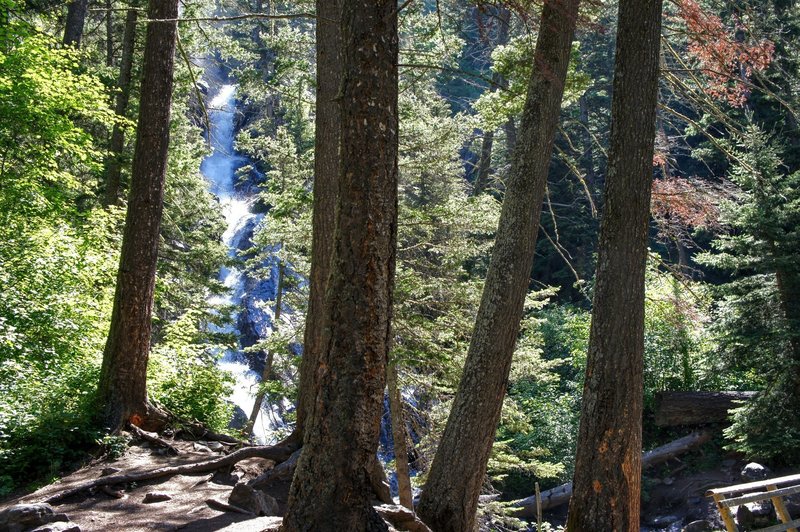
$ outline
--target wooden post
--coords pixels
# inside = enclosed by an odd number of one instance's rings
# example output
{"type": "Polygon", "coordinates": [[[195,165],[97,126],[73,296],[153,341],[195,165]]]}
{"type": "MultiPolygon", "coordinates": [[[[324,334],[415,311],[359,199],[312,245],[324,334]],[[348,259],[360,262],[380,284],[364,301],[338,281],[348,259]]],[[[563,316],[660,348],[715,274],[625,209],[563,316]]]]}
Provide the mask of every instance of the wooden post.
{"type": "MultiPolygon", "coordinates": [[[[783,523],[788,523],[792,521],[792,519],[786,508],[784,503],[782,497],[778,496],[776,497],[772,497],[771,499],[775,508],[776,512],[783,523]]],[[[768,491],[773,491],[777,490],[777,485],[773,484],[766,487],[768,491]]],[[[787,532],[798,532],[796,528],[789,528],[787,532]]]]}
{"type": "Polygon", "coordinates": [[[727,506],[723,506],[722,502],[725,498],[725,496],[720,494],[713,494],[713,497],[722,518],[725,524],[727,532],[737,532],[737,528],[730,510],[727,506]]]}
{"type": "Polygon", "coordinates": [[[535,484],[535,489],[537,512],[537,532],[542,532],[542,511],[540,487],[538,481],[535,484]]]}

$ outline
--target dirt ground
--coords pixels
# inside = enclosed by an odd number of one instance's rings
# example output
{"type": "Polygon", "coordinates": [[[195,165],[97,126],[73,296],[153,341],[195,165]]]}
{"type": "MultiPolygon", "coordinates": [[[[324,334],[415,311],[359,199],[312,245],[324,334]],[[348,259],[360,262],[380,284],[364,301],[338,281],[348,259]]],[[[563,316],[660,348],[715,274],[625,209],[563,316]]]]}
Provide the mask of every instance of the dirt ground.
{"type": "MultiPolygon", "coordinates": [[[[211,499],[226,503],[233,486],[240,480],[248,480],[273,467],[273,461],[255,458],[239,462],[231,471],[191,476],[181,475],[128,486],[114,486],[109,490],[80,494],[52,505],[57,513],[64,513],[84,532],[125,531],[129,532],[160,531],[166,532],[179,530],[197,532],[224,530],[242,532],[266,530],[276,523],[276,517],[264,517],[256,519],[249,515],[212,509],[205,501],[211,499]],[[170,501],[145,503],[143,498],[151,492],[169,495],[170,501]]],[[[28,495],[4,502],[0,508],[15,504],[39,502],[51,495],[81,483],[100,477],[104,469],[112,467],[120,470],[120,474],[151,470],[158,467],[179,465],[206,461],[221,454],[197,451],[193,442],[176,441],[171,443],[180,450],[179,456],[167,456],[162,449],[156,449],[145,443],[131,446],[122,458],[114,461],[100,461],[90,464],[57,482],[28,495]]],[[[285,505],[289,485],[275,485],[268,493],[277,500],[282,512],[285,505]]]]}

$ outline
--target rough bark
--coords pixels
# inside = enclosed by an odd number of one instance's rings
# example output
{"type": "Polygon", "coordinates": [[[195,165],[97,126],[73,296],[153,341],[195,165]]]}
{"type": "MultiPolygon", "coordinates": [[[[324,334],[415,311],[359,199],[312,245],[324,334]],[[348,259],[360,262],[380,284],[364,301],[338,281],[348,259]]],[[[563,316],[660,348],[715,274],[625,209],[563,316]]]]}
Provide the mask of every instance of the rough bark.
{"type": "Polygon", "coordinates": [[[386,525],[371,506],[372,490],[370,470],[375,461],[382,409],[387,355],[389,343],[397,225],[397,157],[398,125],[397,102],[397,3],[393,0],[346,0],[342,2],[341,50],[340,125],[341,160],[339,166],[335,233],[330,277],[325,301],[326,325],[316,375],[314,406],[305,424],[303,449],[291,488],[283,526],[286,531],[309,530],[386,530],[386,525]]]}
{"type": "MultiPolygon", "coordinates": [[[[670,459],[697,448],[709,441],[713,435],[711,431],[699,431],[647,452],[642,455],[642,469],[663,463],[670,459]]],[[[540,493],[541,505],[541,510],[547,510],[568,503],[572,495],[572,483],[571,482],[540,493]]],[[[536,517],[537,512],[535,495],[529,497],[510,502],[512,509],[511,513],[514,517],[530,519],[536,517]]]]}
{"type": "Polygon", "coordinates": [[[490,265],[461,381],[418,508],[419,515],[433,530],[462,532],[473,529],[478,499],[505,394],[510,366],[530,279],[538,228],[554,137],[557,125],[576,20],[579,0],[551,0],[544,3],[540,30],[534,55],[534,66],[513,159],[490,265]]]}
{"type": "Polygon", "coordinates": [[[324,328],[324,307],[332,253],[338,185],[340,130],[340,114],[339,103],[336,99],[341,82],[342,75],[339,67],[341,39],[339,23],[342,0],[317,0],[317,83],[315,139],[315,167],[314,172],[311,268],[309,282],[309,302],[306,319],[303,352],[300,367],[296,433],[301,440],[306,421],[313,404],[316,387],[315,376],[318,368],[324,328]]]}
{"type": "Polygon", "coordinates": [[[389,398],[392,430],[399,499],[401,505],[413,511],[412,491],[410,482],[407,441],[407,435],[402,406],[402,398],[398,383],[398,372],[396,362],[390,361],[387,367],[387,386],[389,398]]]}
{"type": "Polygon", "coordinates": [[[599,238],[596,283],[574,479],[574,492],[570,505],[567,527],[570,531],[603,530],[639,530],[641,471],[641,431],[643,392],[644,288],[656,113],[662,0],[621,0],[619,4],[618,28],[613,89],[611,136],[603,216],[599,238]]]}
{"type": "MultiPolygon", "coordinates": [[[[151,338],[151,323],[160,227],[163,207],[163,195],[167,164],[174,58],[177,30],[176,22],[161,22],[148,25],[144,56],[140,109],[132,172],[131,187],[110,329],[104,352],[98,392],[99,405],[105,426],[115,431],[129,421],[141,426],[155,410],[147,401],[146,374],[151,338]]],[[[176,19],[178,12],[178,0],[150,0],[148,19],[176,19]]]]}
{"type": "Polygon", "coordinates": [[[76,48],[80,47],[84,29],[86,15],[88,10],[88,0],[74,0],[68,4],[67,14],[63,39],[63,44],[67,46],[72,46],[76,48]]]}
{"type": "MultiPolygon", "coordinates": [[[[261,390],[257,393],[251,413],[247,424],[245,428],[245,433],[248,437],[252,435],[254,426],[257,420],[263,402],[266,396],[266,392],[263,388],[263,385],[270,380],[272,380],[273,374],[272,365],[273,367],[274,353],[270,350],[267,354],[263,371],[261,377],[261,390]]],[[[277,292],[273,323],[277,324],[281,317],[285,270],[284,264],[280,262],[278,268],[278,278],[276,292],[277,292]]]]}
{"type": "Polygon", "coordinates": [[[749,400],[755,396],[755,392],[741,392],[729,391],[727,392],[663,392],[657,395],[656,401],[655,424],[661,426],[696,425],[700,424],[724,422],[728,421],[729,410],[737,407],[739,402],[749,400]]]}
{"type": "MultiPolygon", "coordinates": [[[[117,85],[118,90],[115,106],[115,114],[120,117],[125,117],[129,103],[136,34],[136,28],[138,12],[135,8],[127,11],[123,40],[123,48],[117,85]]],[[[119,124],[115,124],[112,133],[109,158],[107,162],[106,187],[104,201],[106,205],[115,204],[119,201],[121,181],[122,156],[124,148],[125,136],[124,128],[119,124]]]]}

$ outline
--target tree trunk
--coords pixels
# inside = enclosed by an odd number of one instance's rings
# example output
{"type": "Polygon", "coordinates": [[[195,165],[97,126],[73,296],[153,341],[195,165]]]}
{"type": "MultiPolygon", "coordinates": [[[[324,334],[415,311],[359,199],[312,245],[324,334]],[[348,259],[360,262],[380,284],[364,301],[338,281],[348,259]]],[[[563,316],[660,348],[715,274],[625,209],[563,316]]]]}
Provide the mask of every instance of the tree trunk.
{"type": "Polygon", "coordinates": [[[340,58],[341,36],[338,24],[341,14],[341,0],[317,0],[317,83],[315,139],[315,170],[313,196],[312,242],[309,300],[305,326],[303,354],[301,358],[297,413],[296,435],[302,440],[304,427],[314,402],[316,387],[315,379],[323,346],[324,321],[325,317],[324,305],[331,265],[338,186],[340,135],[339,127],[341,112],[336,98],[341,83],[340,58]]]}
{"type": "Polygon", "coordinates": [[[478,499],[495,435],[507,383],[510,366],[530,279],[540,216],[576,21],[579,0],[550,0],[544,4],[530,84],[504,200],[494,248],[462,378],[418,508],[419,516],[435,531],[468,531],[473,529],[478,499]]]}
{"type": "Polygon", "coordinates": [[[729,410],[737,407],[739,402],[748,400],[754,397],[755,392],[738,392],[734,391],[722,392],[692,392],[662,392],[657,395],[656,402],[655,423],[659,426],[693,425],[724,422],[728,421],[729,410]]]}
{"type": "MultiPolygon", "coordinates": [[[[151,323],[160,227],[163,207],[163,193],[167,164],[174,58],[177,30],[176,22],[159,22],[148,25],[144,56],[141,100],[133,165],[129,203],[126,219],[110,331],[105,348],[100,378],[98,398],[104,422],[109,429],[116,430],[129,420],[138,426],[154,411],[147,401],[146,374],[151,338],[151,323]]],[[[150,0],[148,19],[175,19],[178,14],[178,0],[150,0]]]]}
{"type": "Polygon", "coordinates": [[[611,137],[603,216],[601,225],[596,283],[574,479],[574,494],[570,504],[567,528],[572,531],[599,530],[639,530],[641,470],[641,429],[643,394],[644,289],[656,114],[662,0],[620,0],[613,91],[611,137]]]}
{"type": "MultiPolygon", "coordinates": [[[[491,167],[494,136],[494,131],[484,131],[482,147],[478,165],[477,177],[473,189],[473,195],[478,195],[482,193],[488,184],[491,167]]],[[[499,7],[497,17],[499,25],[495,47],[507,45],[509,38],[510,18],[511,14],[510,10],[503,7],[499,7]]],[[[494,72],[492,76],[492,82],[489,90],[495,90],[506,85],[505,80],[498,72],[494,72]]]]}
{"type": "Polygon", "coordinates": [[[409,473],[408,451],[407,444],[407,435],[402,406],[402,398],[398,382],[398,369],[395,361],[390,361],[387,367],[387,385],[389,398],[393,440],[399,499],[401,505],[413,511],[412,492],[409,473]]]}
{"type": "Polygon", "coordinates": [[[114,53],[113,30],[113,0],[106,0],[105,4],[106,12],[105,20],[106,26],[106,66],[110,68],[113,67],[114,53]]]}
{"type": "MultiPolygon", "coordinates": [[[[266,396],[266,392],[263,385],[272,379],[273,373],[272,367],[274,358],[274,354],[271,349],[267,354],[265,361],[265,365],[261,377],[261,389],[256,396],[252,410],[247,424],[245,428],[245,433],[249,438],[253,433],[253,428],[255,424],[263,402],[266,396]]],[[[284,264],[280,262],[278,268],[278,274],[276,302],[273,323],[276,327],[281,316],[285,268],[284,264]]]]}
{"type": "Polygon", "coordinates": [[[73,0],[68,6],[65,28],[63,39],[63,44],[67,46],[72,46],[76,48],[80,47],[83,33],[86,15],[88,10],[88,0],[73,0]]]}
{"type": "Polygon", "coordinates": [[[356,531],[363,530],[386,530],[386,525],[371,507],[372,492],[370,469],[376,458],[385,383],[386,360],[389,344],[397,226],[398,59],[397,6],[396,0],[343,0],[340,62],[342,81],[338,97],[341,105],[339,183],[331,272],[325,301],[326,323],[316,371],[316,395],[304,431],[303,449],[290,491],[284,530],[356,531]]]}
{"type": "MultiPolygon", "coordinates": [[[[138,13],[137,9],[130,9],[127,13],[123,39],[123,48],[117,85],[119,91],[116,99],[115,112],[118,117],[125,117],[129,103],[136,32],[138,13]]],[[[114,124],[107,164],[106,187],[104,201],[105,205],[117,204],[120,195],[122,159],[125,140],[125,133],[122,125],[114,124]]]]}

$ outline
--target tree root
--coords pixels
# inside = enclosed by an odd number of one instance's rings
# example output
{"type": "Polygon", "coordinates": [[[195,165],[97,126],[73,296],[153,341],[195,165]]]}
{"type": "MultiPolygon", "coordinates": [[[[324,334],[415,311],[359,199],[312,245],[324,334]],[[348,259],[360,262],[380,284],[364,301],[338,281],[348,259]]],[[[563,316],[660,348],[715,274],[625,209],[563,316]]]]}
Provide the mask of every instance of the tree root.
{"type": "Polygon", "coordinates": [[[273,460],[279,464],[285,461],[295,452],[293,448],[279,444],[275,446],[245,447],[225,456],[206,461],[176,466],[164,467],[142,472],[107,476],[88,481],[49,496],[43,502],[52,504],[85,491],[112,485],[138,482],[184,474],[188,475],[207,472],[234,465],[240,461],[251,458],[263,458],[273,460]]]}
{"type": "Polygon", "coordinates": [[[159,437],[157,433],[154,433],[143,430],[135,425],[129,423],[128,429],[136,436],[141,439],[165,448],[171,453],[175,455],[181,454],[180,451],[175,447],[165,440],[159,437]]]}

